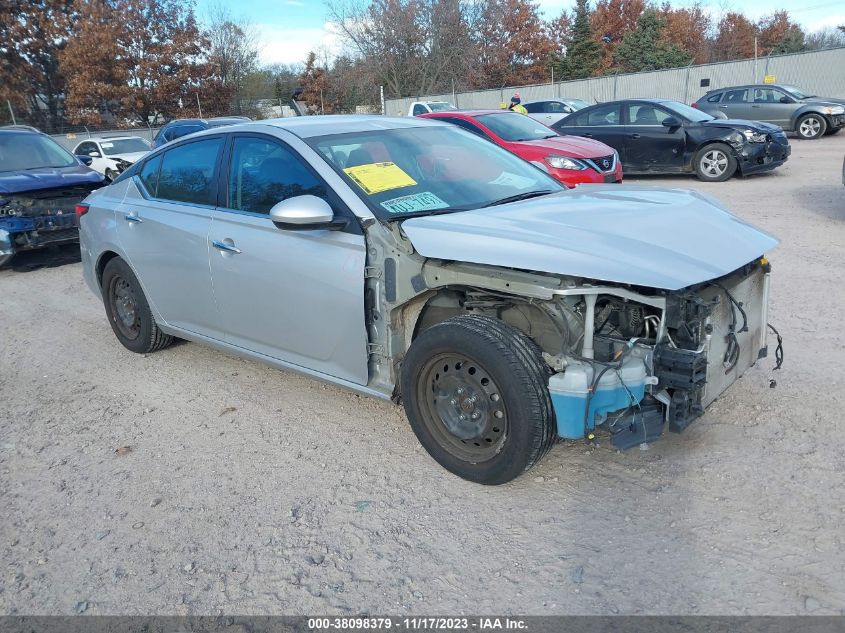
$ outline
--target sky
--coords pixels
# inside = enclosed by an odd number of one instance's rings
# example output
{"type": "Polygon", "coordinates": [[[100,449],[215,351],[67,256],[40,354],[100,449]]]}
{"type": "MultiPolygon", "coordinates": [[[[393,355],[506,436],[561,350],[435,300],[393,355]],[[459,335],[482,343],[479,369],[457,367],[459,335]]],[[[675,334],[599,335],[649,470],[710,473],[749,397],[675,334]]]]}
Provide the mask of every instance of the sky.
{"type": "MultiPolygon", "coordinates": [[[[260,57],[262,63],[269,64],[279,63],[290,64],[302,63],[310,50],[323,49],[330,52],[338,50],[340,43],[337,27],[329,20],[324,0],[197,0],[197,14],[203,20],[211,5],[222,5],[228,8],[233,15],[244,18],[254,24],[259,34],[261,50],[260,57]]],[[[726,0],[706,1],[701,2],[715,18],[724,10],[739,10],[754,20],[777,9],[788,10],[793,20],[809,31],[845,23],[845,0],[782,0],[776,5],[769,0],[726,0]]],[[[556,17],[563,10],[573,7],[576,0],[538,0],[541,10],[547,18],[556,17]]],[[[685,6],[692,4],[692,0],[673,0],[672,6],[685,6]]]]}

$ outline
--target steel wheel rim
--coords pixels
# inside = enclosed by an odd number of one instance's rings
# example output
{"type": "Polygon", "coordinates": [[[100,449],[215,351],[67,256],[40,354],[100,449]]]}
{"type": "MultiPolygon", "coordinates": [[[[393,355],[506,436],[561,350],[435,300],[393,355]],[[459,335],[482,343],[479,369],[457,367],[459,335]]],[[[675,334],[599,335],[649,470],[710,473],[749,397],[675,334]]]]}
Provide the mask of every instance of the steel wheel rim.
{"type": "Polygon", "coordinates": [[[119,276],[115,276],[111,281],[109,294],[113,320],[121,334],[128,339],[135,340],[140,334],[140,318],[137,298],[133,287],[127,280],[119,276]]]}
{"type": "Polygon", "coordinates": [[[726,172],[728,165],[728,157],[722,150],[710,150],[704,154],[701,161],[702,171],[709,176],[718,177],[722,175],[726,172]]]}
{"type": "Polygon", "coordinates": [[[819,120],[815,117],[809,117],[801,122],[800,129],[803,136],[816,136],[819,132],[821,128],[821,124],[819,120]]]}
{"type": "Polygon", "coordinates": [[[500,453],[508,435],[509,421],[506,405],[498,385],[483,366],[468,356],[456,353],[444,353],[431,358],[422,369],[417,389],[418,401],[421,405],[423,422],[429,432],[443,449],[461,460],[473,463],[488,461],[500,453]]]}

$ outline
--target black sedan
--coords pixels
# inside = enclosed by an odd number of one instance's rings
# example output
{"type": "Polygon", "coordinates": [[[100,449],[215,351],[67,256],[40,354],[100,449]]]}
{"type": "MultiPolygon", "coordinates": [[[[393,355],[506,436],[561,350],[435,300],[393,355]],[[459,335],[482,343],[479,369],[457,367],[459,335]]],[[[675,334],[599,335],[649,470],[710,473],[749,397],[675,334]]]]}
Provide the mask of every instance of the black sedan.
{"type": "Polygon", "coordinates": [[[641,174],[695,173],[702,181],[725,181],[738,171],[744,175],[772,169],[784,163],[792,151],[783,131],[777,126],[755,121],[720,119],[676,101],[632,99],[598,104],[575,112],[552,126],[557,132],[597,139],[616,149],[622,161],[625,175],[641,174]]]}

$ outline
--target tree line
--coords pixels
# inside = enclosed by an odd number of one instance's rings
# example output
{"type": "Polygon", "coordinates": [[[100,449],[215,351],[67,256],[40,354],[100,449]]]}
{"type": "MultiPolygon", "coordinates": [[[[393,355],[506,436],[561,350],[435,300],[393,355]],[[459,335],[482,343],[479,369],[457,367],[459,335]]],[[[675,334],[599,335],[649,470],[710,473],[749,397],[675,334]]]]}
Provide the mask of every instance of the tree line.
{"type": "MultiPolygon", "coordinates": [[[[670,3],[645,0],[578,0],[573,8],[546,20],[536,2],[514,2],[505,0],[332,0],[327,3],[330,19],[339,26],[347,48],[371,77],[370,83],[384,86],[388,97],[402,97],[509,86],[592,77],[611,73],[644,71],[753,57],[758,56],[814,50],[845,44],[845,26],[808,34],[781,9],[754,21],[738,11],[726,11],[715,20],[701,3],[677,8],[670,3]]],[[[309,76],[330,84],[334,69],[331,63],[310,70],[309,76]]]]}
{"type": "Polygon", "coordinates": [[[342,45],[336,50],[312,50],[302,65],[260,65],[260,40],[255,27],[219,4],[199,19],[190,0],[0,0],[0,112],[8,109],[49,132],[70,124],[129,126],[152,125],[173,118],[227,114],[260,116],[262,103],[286,104],[295,89],[313,112],[353,112],[357,106],[377,106],[381,86],[390,98],[536,83],[753,57],[761,56],[845,45],[845,27],[806,34],[785,11],[776,11],[754,22],[740,12],[729,11],[714,20],[700,3],[678,8],[651,0],[577,0],[575,7],[550,19],[544,18],[537,3],[506,0],[327,0],[327,18],[338,30],[342,45]]]}

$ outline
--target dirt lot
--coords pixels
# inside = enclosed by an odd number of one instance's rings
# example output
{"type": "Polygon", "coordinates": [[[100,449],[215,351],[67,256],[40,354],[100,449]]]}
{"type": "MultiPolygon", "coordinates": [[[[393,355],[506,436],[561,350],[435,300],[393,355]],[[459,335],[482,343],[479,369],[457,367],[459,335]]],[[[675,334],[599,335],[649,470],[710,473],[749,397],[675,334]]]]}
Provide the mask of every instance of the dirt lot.
{"type": "Polygon", "coordinates": [[[845,373],[842,368],[845,252],[845,190],[840,181],[845,133],[816,142],[793,141],[794,157],[774,173],[713,185],[685,178],[646,180],[651,184],[692,187],[716,194],[739,215],[778,235],[784,242],[775,250],[771,320],[786,338],[786,364],[774,373],[771,358],[756,366],[683,435],[670,435],[647,449],[618,453],[607,445],[561,444],[536,469],[510,485],[489,489],[456,479],[435,464],[418,445],[399,408],[185,342],[145,358],[125,351],[111,334],[100,303],[82,283],[80,264],[31,257],[0,273],[0,557],[0,613],[51,614],[381,613],[676,614],[845,614],[845,457],[842,450],[845,373]],[[44,261],[61,265],[29,270],[44,261]]]}

